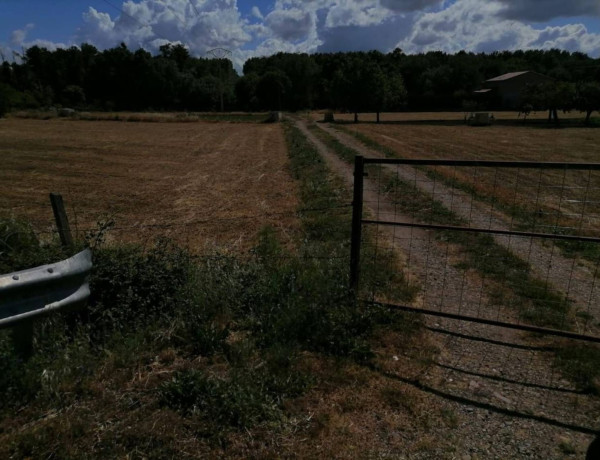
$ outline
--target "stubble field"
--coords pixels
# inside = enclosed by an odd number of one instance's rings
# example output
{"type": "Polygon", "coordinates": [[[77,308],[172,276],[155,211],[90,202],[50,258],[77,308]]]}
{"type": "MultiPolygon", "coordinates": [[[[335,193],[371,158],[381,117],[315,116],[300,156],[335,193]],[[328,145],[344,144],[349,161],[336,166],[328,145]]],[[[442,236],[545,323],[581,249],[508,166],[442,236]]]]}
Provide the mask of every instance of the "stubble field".
{"type": "Polygon", "coordinates": [[[107,234],[113,240],[142,242],[157,236],[166,236],[197,251],[215,244],[229,248],[246,249],[252,245],[259,230],[267,224],[283,229],[282,238],[296,225],[294,215],[297,204],[294,185],[287,168],[288,159],[281,126],[251,123],[131,123],[105,121],[29,120],[12,118],[0,121],[0,149],[2,160],[0,171],[0,215],[29,219],[37,231],[49,231],[52,227],[52,213],[48,198],[50,191],[63,195],[73,230],[81,236],[88,230],[96,228],[98,221],[114,220],[114,229],[107,234]]]}
{"type": "MultiPolygon", "coordinates": [[[[353,134],[369,138],[394,157],[413,159],[487,160],[507,161],[599,163],[600,129],[572,126],[555,128],[541,122],[535,125],[502,124],[486,127],[471,127],[456,121],[461,114],[423,114],[384,114],[382,119],[392,119],[396,121],[381,124],[367,123],[340,125],[353,134]],[[439,122],[426,122],[435,118],[439,122]]],[[[600,174],[596,171],[576,171],[531,169],[461,168],[440,167],[435,170],[442,177],[488,198],[507,208],[515,209],[538,230],[546,232],[564,231],[598,237],[597,229],[600,222],[600,174]],[[532,213],[529,217],[523,214],[532,213]]],[[[516,119],[516,112],[496,114],[503,120],[516,119]]],[[[367,121],[371,115],[367,114],[363,118],[367,121]]]]}

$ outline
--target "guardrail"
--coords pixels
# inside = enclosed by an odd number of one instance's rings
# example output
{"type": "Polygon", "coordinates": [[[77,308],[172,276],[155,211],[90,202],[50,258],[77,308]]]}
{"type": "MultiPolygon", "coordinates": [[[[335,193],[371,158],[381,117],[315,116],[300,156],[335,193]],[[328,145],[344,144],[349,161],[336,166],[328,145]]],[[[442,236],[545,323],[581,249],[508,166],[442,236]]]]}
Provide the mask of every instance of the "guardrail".
{"type": "Polygon", "coordinates": [[[89,277],[92,267],[92,252],[87,249],[70,258],[59,262],[0,276],[0,329],[8,327],[15,327],[14,333],[15,345],[25,356],[31,353],[32,328],[32,320],[39,317],[58,311],[70,310],[84,305],[90,295],[89,284],[89,277]]]}

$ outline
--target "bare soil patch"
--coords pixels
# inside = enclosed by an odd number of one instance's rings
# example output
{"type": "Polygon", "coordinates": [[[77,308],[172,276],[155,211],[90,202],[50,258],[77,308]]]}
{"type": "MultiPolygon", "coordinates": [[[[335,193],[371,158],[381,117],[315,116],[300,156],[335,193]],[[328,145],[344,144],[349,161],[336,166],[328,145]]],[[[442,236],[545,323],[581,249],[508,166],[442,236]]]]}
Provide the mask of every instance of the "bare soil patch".
{"type": "Polygon", "coordinates": [[[274,225],[284,234],[297,225],[294,213],[298,202],[295,193],[295,186],[288,172],[286,149],[281,127],[277,125],[214,123],[137,123],[8,119],[0,122],[0,149],[2,160],[0,171],[0,214],[30,219],[38,230],[51,230],[52,214],[48,199],[49,192],[63,193],[73,228],[81,234],[105,217],[113,218],[116,225],[110,236],[116,240],[142,242],[159,235],[167,236],[195,250],[214,244],[245,249],[253,243],[258,231],[265,225],[274,225]]]}

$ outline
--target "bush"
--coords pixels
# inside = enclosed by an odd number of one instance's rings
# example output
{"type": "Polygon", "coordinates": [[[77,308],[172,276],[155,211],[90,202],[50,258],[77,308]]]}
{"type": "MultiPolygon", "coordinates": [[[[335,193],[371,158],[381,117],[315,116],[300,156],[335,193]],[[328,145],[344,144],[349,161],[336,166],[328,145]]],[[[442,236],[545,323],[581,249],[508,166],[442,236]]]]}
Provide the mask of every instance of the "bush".
{"type": "Polygon", "coordinates": [[[94,268],[90,283],[89,315],[86,321],[94,328],[90,333],[98,338],[99,334],[109,335],[115,331],[132,331],[174,316],[180,299],[179,293],[188,280],[191,263],[191,255],[166,240],[159,240],[151,249],[145,250],[140,246],[124,246],[97,249],[94,254],[94,268]]]}
{"type": "Polygon", "coordinates": [[[37,237],[32,228],[28,223],[17,219],[9,218],[0,218],[0,273],[8,273],[26,269],[60,260],[66,256],[65,252],[59,245],[51,243],[47,244],[42,244],[37,237]]]}

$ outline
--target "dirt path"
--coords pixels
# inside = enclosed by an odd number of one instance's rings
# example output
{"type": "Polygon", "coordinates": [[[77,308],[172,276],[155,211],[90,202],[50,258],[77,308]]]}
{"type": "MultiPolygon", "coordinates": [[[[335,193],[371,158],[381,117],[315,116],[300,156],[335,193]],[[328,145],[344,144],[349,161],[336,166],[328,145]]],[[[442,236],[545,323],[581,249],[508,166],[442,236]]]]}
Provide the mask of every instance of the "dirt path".
{"type": "MultiPolygon", "coordinates": [[[[440,351],[435,361],[424,374],[406,376],[402,358],[388,357],[391,372],[420,386],[427,392],[453,400],[466,400],[452,403],[458,417],[457,425],[452,434],[456,439],[462,456],[449,456],[440,458],[566,458],[558,446],[565,443],[574,446],[579,453],[584,451],[592,437],[577,432],[577,427],[596,427],[600,411],[600,403],[597,399],[581,394],[568,382],[561,378],[552,366],[552,354],[540,347],[533,346],[527,337],[515,331],[447,320],[427,319],[428,326],[435,331],[433,338],[440,351]],[[565,425],[573,425],[575,430],[568,430],[565,425]]],[[[424,295],[416,302],[429,308],[481,316],[491,315],[485,308],[488,303],[483,281],[475,274],[466,274],[452,265],[454,247],[437,240],[426,230],[387,227],[382,234],[403,256],[410,274],[424,286],[424,295]]],[[[342,161],[309,131],[304,120],[294,120],[296,125],[317,148],[332,170],[352,185],[352,166],[342,161]]],[[[410,220],[409,216],[402,216],[392,203],[376,195],[374,184],[367,178],[365,182],[366,211],[375,216],[386,214],[410,220]]],[[[368,156],[374,156],[372,152],[360,149],[346,137],[332,131],[340,141],[368,156]]],[[[423,435],[447,437],[449,432],[428,427],[423,435]]],[[[503,319],[509,319],[515,314],[509,309],[492,313],[503,319]]],[[[440,404],[439,399],[433,396],[431,404],[440,404]]]]}

